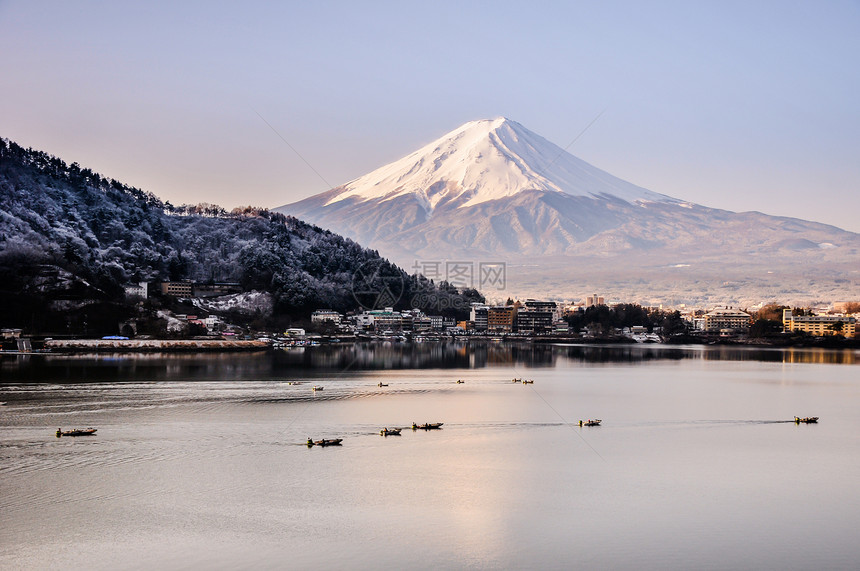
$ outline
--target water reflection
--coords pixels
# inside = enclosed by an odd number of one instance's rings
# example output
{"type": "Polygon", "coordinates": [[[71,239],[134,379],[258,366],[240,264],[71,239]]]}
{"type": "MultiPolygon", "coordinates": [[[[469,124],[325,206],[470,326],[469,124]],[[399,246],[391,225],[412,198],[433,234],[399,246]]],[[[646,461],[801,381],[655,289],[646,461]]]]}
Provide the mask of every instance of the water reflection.
{"type": "Polygon", "coordinates": [[[397,369],[477,369],[492,367],[556,368],[561,362],[590,364],[637,364],[652,361],[681,360],[742,361],[823,364],[858,364],[858,351],[796,348],[779,349],[727,346],[605,345],[563,345],[465,341],[412,344],[384,343],[359,343],[251,353],[208,353],[192,354],[178,353],[46,355],[23,358],[11,356],[0,357],[0,383],[56,382],[155,381],[167,380],[284,379],[301,372],[366,371],[397,369]]]}

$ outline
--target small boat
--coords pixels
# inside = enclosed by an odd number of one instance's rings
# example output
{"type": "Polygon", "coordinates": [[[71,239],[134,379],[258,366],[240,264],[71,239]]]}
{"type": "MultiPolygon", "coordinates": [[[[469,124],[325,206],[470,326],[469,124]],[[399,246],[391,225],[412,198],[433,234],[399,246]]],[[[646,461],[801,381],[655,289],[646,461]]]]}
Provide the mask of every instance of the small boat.
{"type": "Polygon", "coordinates": [[[325,447],[326,446],[341,445],[343,439],[339,438],[333,439],[323,439],[315,441],[308,437],[307,444],[308,447],[317,446],[325,447]]]}
{"type": "Polygon", "coordinates": [[[817,423],[819,419],[819,417],[807,417],[801,418],[799,417],[795,417],[795,422],[796,424],[805,423],[807,424],[812,423],[817,423]]]}
{"type": "Polygon", "coordinates": [[[425,430],[440,429],[444,423],[426,423],[421,425],[417,425],[414,421],[412,425],[412,430],[416,430],[421,429],[425,430]]]}
{"type": "Polygon", "coordinates": [[[534,384],[534,380],[524,380],[523,379],[522,384],[534,384]]]}
{"type": "Polygon", "coordinates": [[[522,379],[520,378],[513,378],[512,381],[514,383],[518,383],[522,382],[522,379]]]}
{"type": "Polygon", "coordinates": [[[81,436],[94,435],[98,429],[92,427],[84,429],[75,429],[66,431],[62,431],[59,427],[56,433],[56,435],[58,438],[62,436],[81,436]]]}
{"type": "Polygon", "coordinates": [[[466,382],[462,380],[457,379],[456,384],[463,384],[466,382]]]}
{"type": "Polygon", "coordinates": [[[395,436],[393,435],[400,436],[401,434],[401,428],[396,428],[388,429],[387,427],[380,430],[380,435],[387,436],[395,436]]]}
{"type": "Polygon", "coordinates": [[[320,391],[324,390],[324,386],[314,385],[312,388],[313,391],[320,391]]]}
{"type": "Polygon", "coordinates": [[[589,420],[585,421],[580,420],[579,424],[581,425],[579,426],[599,426],[602,421],[601,419],[587,419],[589,420]]]}
{"type": "Polygon", "coordinates": [[[303,382],[299,381],[290,381],[286,384],[290,385],[294,385],[292,386],[304,384],[303,382]]]}
{"type": "Polygon", "coordinates": [[[378,385],[378,387],[386,387],[389,385],[386,383],[379,382],[378,385]]]}

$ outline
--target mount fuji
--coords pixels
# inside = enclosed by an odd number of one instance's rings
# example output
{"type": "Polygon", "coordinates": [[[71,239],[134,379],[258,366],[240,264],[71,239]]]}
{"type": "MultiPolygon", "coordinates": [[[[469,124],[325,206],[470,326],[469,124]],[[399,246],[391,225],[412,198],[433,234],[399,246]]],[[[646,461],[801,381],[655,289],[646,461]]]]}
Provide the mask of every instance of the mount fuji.
{"type": "Polygon", "coordinates": [[[710,208],[647,190],[598,169],[508,118],[471,121],[404,157],[336,188],[275,209],[344,234],[409,268],[422,260],[505,261],[508,265],[507,293],[567,297],[598,289],[607,294],[644,301],[741,303],[764,299],[808,300],[858,296],[860,235],[823,224],[753,212],[738,213],[710,208]]]}

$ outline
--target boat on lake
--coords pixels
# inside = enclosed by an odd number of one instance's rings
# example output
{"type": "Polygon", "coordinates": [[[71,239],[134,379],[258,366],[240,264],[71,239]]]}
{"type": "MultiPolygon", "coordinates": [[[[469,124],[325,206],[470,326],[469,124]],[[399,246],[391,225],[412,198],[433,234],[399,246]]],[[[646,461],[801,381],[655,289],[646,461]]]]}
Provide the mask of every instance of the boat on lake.
{"type": "Polygon", "coordinates": [[[534,384],[534,380],[522,380],[522,384],[534,384]]]}
{"type": "Polygon", "coordinates": [[[580,426],[599,426],[602,421],[601,419],[589,419],[586,421],[579,420],[581,421],[579,422],[580,426]]]}
{"type": "Polygon", "coordinates": [[[440,429],[444,423],[427,423],[420,425],[413,422],[412,426],[412,430],[416,430],[421,429],[425,430],[440,429]]]}
{"type": "Polygon", "coordinates": [[[386,387],[389,385],[386,383],[379,382],[378,385],[378,387],[386,387]]]}
{"type": "Polygon", "coordinates": [[[307,444],[308,447],[317,446],[325,447],[326,446],[341,445],[343,439],[339,438],[333,439],[323,439],[315,441],[308,437],[307,444]]]}
{"type": "Polygon", "coordinates": [[[324,390],[324,386],[314,385],[312,388],[313,391],[320,391],[324,390]]]}
{"type": "Polygon", "coordinates": [[[62,436],[81,436],[94,435],[98,429],[90,427],[85,429],[74,429],[66,431],[62,431],[62,429],[58,428],[56,435],[58,438],[62,436]]]}
{"type": "Polygon", "coordinates": [[[805,423],[807,424],[812,423],[817,423],[819,419],[819,417],[807,417],[801,418],[799,417],[795,417],[795,422],[796,424],[805,423]]]}
{"type": "Polygon", "coordinates": [[[387,436],[395,436],[393,435],[400,436],[401,434],[401,428],[394,428],[390,429],[386,427],[381,430],[380,431],[380,435],[387,436]]]}

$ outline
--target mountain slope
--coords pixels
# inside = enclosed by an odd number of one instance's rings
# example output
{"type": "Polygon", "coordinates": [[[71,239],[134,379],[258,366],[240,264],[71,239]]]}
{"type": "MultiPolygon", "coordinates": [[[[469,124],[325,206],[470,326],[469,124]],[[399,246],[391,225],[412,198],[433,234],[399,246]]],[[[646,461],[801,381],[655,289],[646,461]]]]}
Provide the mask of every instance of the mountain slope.
{"type": "Polygon", "coordinates": [[[450,300],[460,294],[415,277],[353,241],[293,218],[261,209],[237,209],[229,213],[217,206],[175,207],[149,194],[42,152],[23,148],[11,141],[0,138],[0,312],[3,327],[25,327],[66,331],[72,308],[99,307],[79,319],[92,329],[97,321],[114,329],[118,320],[127,318],[123,286],[129,282],[192,279],[199,282],[239,282],[247,290],[267,291],[273,295],[277,313],[304,316],[321,307],[344,311],[354,309],[361,301],[353,290],[354,276],[370,265],[376,272],[368,290],[382,291],[388,278],[402,284],[393,302],[409,308],[413,289],[445,303],[445,308],[460,307],[450,300]]]}
{"type": "MultiPolygon", "coordinates": [[[[502,260],[530,270],[512,279],[539,288],[541,275],[556,275],[575,261],[578,270],[596,276],[594,287],[610,288],[662,266],[700,267],[703,272],[716,268],[721,281],[742,280],[749,272],[791,281],[800,268],[836,279],[854,279],[852,264],[859,265],[860,235],[823,224],[756,213],[735,213],[686,202],[633,185],[580,160],[514,121],[503,118],[470,122],[397,161],[333,189],[275,210],[297,216],[364,242],[404,265],[420,259],[502,260]]],[[[687,299],[723,300],[722,292],[693,278],[680,278],[687,299]]],[[[808,282],[791,290],[793,294],[806,290],[813,296],[821,290],[808,282]]],[[[574,293],[559,280],[550,294],[569,295],[574,293]]],[[[670,285],[654,283],[653,294],[676,289],[677,281],[670,285]]],[[[850,287],[827,289],[851,294],[850,287]]],[[[754,296],[763,289],[757,285],[748,292],[754,296]]],[[[534,295],[535,291],[524,287],[521,293],[534,295]]],[[[648,280],[659,283],[659,273],[648,280]]]]}

